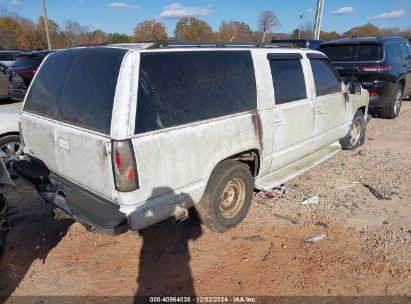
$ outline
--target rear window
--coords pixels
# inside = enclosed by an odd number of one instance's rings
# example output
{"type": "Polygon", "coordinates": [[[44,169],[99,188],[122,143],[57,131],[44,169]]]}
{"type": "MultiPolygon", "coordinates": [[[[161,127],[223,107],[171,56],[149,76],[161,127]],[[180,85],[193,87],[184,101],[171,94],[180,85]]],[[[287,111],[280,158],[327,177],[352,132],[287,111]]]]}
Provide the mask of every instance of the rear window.
{"type": "Polygon", "coordinates": [[[38,67],[41,63],[43,61],[44,57],[34,56],[20,56],[22,57],[17,57],[16,61],[11,65],[11,67],[16,68],[36,67],[38,67]]]}
{"type": "Polygon", "coordinates": [[[327,55],[330,60],[334,62],[341,62],[345,61],[349,62],[358,61],[375,61],[382,60],[382,48],[380,45],[372,44],[345,44],[343,45],[331,45],[321,46],[320,48],[323,53],[327,55]]]}
{"type": "Polygon", "coordinates": [[[13,61],[15,57],[16,56],[14,56],[10,53],[0,53],[0,61],[13,61]]]}
{"type": "Polygon", "coordinates": [[[189,123],[256,109],[256,84],[252,59],[249,51],[183,51],[179,52],[171,52],[141,53],[137,110],[135,130],[136,134],[177,126],[189,123]]]}
{"type": "Polygon", "coordinates": [[[49,56],[38,73],[28,94],[24,110],[78,126],[97,131],[106,134],[110,133],[112,110],[118,75],[122,60],[127,50],[111,48],[88,48],[84,49],[75,49],[59,51],[49,56]]]}

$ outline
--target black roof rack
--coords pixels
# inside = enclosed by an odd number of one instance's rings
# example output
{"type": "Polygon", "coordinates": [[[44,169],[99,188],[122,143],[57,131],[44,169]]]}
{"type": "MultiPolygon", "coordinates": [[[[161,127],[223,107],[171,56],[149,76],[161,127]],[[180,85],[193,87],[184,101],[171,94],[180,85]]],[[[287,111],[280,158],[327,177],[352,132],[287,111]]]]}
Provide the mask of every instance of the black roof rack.
{"type": "Polygon", "coordinates": [[[174,48],[185,47],[201,48],[202,47],[216,47],[223,48],[230,47],[243,48],[241,47],[248,48],[274,48],[278,47],[293,48],[298,48],[294,44],[290,43],[272,43],[250,42],[236,42],[202,41],[197,41],[175,40],[163,40],[152,43],[154,44],[150,46],[146,49],[174,48]]]}

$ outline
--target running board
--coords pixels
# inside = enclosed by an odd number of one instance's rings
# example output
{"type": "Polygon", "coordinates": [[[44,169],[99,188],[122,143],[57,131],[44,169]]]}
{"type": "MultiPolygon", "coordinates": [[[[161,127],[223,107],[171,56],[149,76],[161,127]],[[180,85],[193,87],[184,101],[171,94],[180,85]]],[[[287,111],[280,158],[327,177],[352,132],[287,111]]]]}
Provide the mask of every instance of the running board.
{"type": "Polygon", "coordinates": [[[337,142],[310,155],[287,166],[281,169],[269,174],[255,180],[255,188],[261,190],[267,190],[286,182],[312,168],[328,159],[333,156],[341,150],[341,145],[337,142]]]}

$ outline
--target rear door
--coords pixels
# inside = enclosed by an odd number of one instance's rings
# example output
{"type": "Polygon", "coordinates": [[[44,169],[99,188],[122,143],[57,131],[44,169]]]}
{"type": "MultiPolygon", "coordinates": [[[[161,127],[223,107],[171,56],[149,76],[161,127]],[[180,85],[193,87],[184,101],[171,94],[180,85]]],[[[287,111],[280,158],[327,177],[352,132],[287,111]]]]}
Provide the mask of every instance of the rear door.
{"type": "Polygon", "coordinates": [[[321,54],[315,53],[310,54],[306,54],[309,59],[315,86],[316,97],[315,98],[315,113],[316,119],[315,132],[315,149],[317,150],[327,146],[341,138],[348,132],[348,121],[353,118],[347,118],[346,103],[345,97],[342,91],[342,82],[340,77],[326,57],[321,54]]]}
{"type": "Polygon", "coordinates": [[[270,171],[275,171],[282,167],[295,161],[311,153],[312,149],[315,124],[315,103],[305,83],[310,83],[302,55],[298,53],[282,54],[268,54],[268,58],[271,70],[275,99],[274,140],[273,159],[270,171]]]}
{"type": "Polygon", "coordinates": [[[110,129],[113,105],[120,66],[127,50],[110,48],[86,48],[60,51],[49,56],[39,70],[28,93],[23,110],[21,124],[24,141],[31,154],[43,161],[51,171],[90,191],[110,199],[114,185],[110,152],[110,129]]]}

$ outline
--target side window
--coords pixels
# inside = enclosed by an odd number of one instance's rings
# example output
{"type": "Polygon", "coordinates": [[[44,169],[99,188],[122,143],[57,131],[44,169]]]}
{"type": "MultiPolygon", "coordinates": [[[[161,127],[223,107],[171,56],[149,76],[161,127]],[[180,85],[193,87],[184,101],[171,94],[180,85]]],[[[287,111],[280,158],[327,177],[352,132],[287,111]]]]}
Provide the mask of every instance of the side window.
{"type": "Polygon", "coordinates": [[[406,60],[409,57],[407,45],[406,43],[400,43],[401,57],[402,61],[406,60]]]}
{"type": "Polygon", "coordinates": [[[329,62],[325,59],[320,59],[314,58],[310,60],[311,66],[314,78],[316,93],[317,96],[322,96],[342,92],[341,82],[340,78],[336,73],[329,62]]]}
{"type": "Polygon", "coordinates": [[[386,44],[385,48],[386,50],[386,56],[392,64],[397,64],[401,63],[402,59],[402,56],[400,46],[398,43],[394,42],[395,43],[390,43],[386,44]]]}
{"type": "Polygon", "coordinates": [[[305,80],[300,59],[270,59],[270,65],[273,83],[275,95],[275,104],[282,104],[307,98],[305,80]]]}
{"type": "Polygon", "coordinates": [[[256,83],[253,64],[250,51],[175,51],[173,52],[155,52],[141,53],[140,58],[139,83],[135,129],[136,134],[177,126],[198,121],[224,116],[256,109],[257,105],[256,83]]]}

